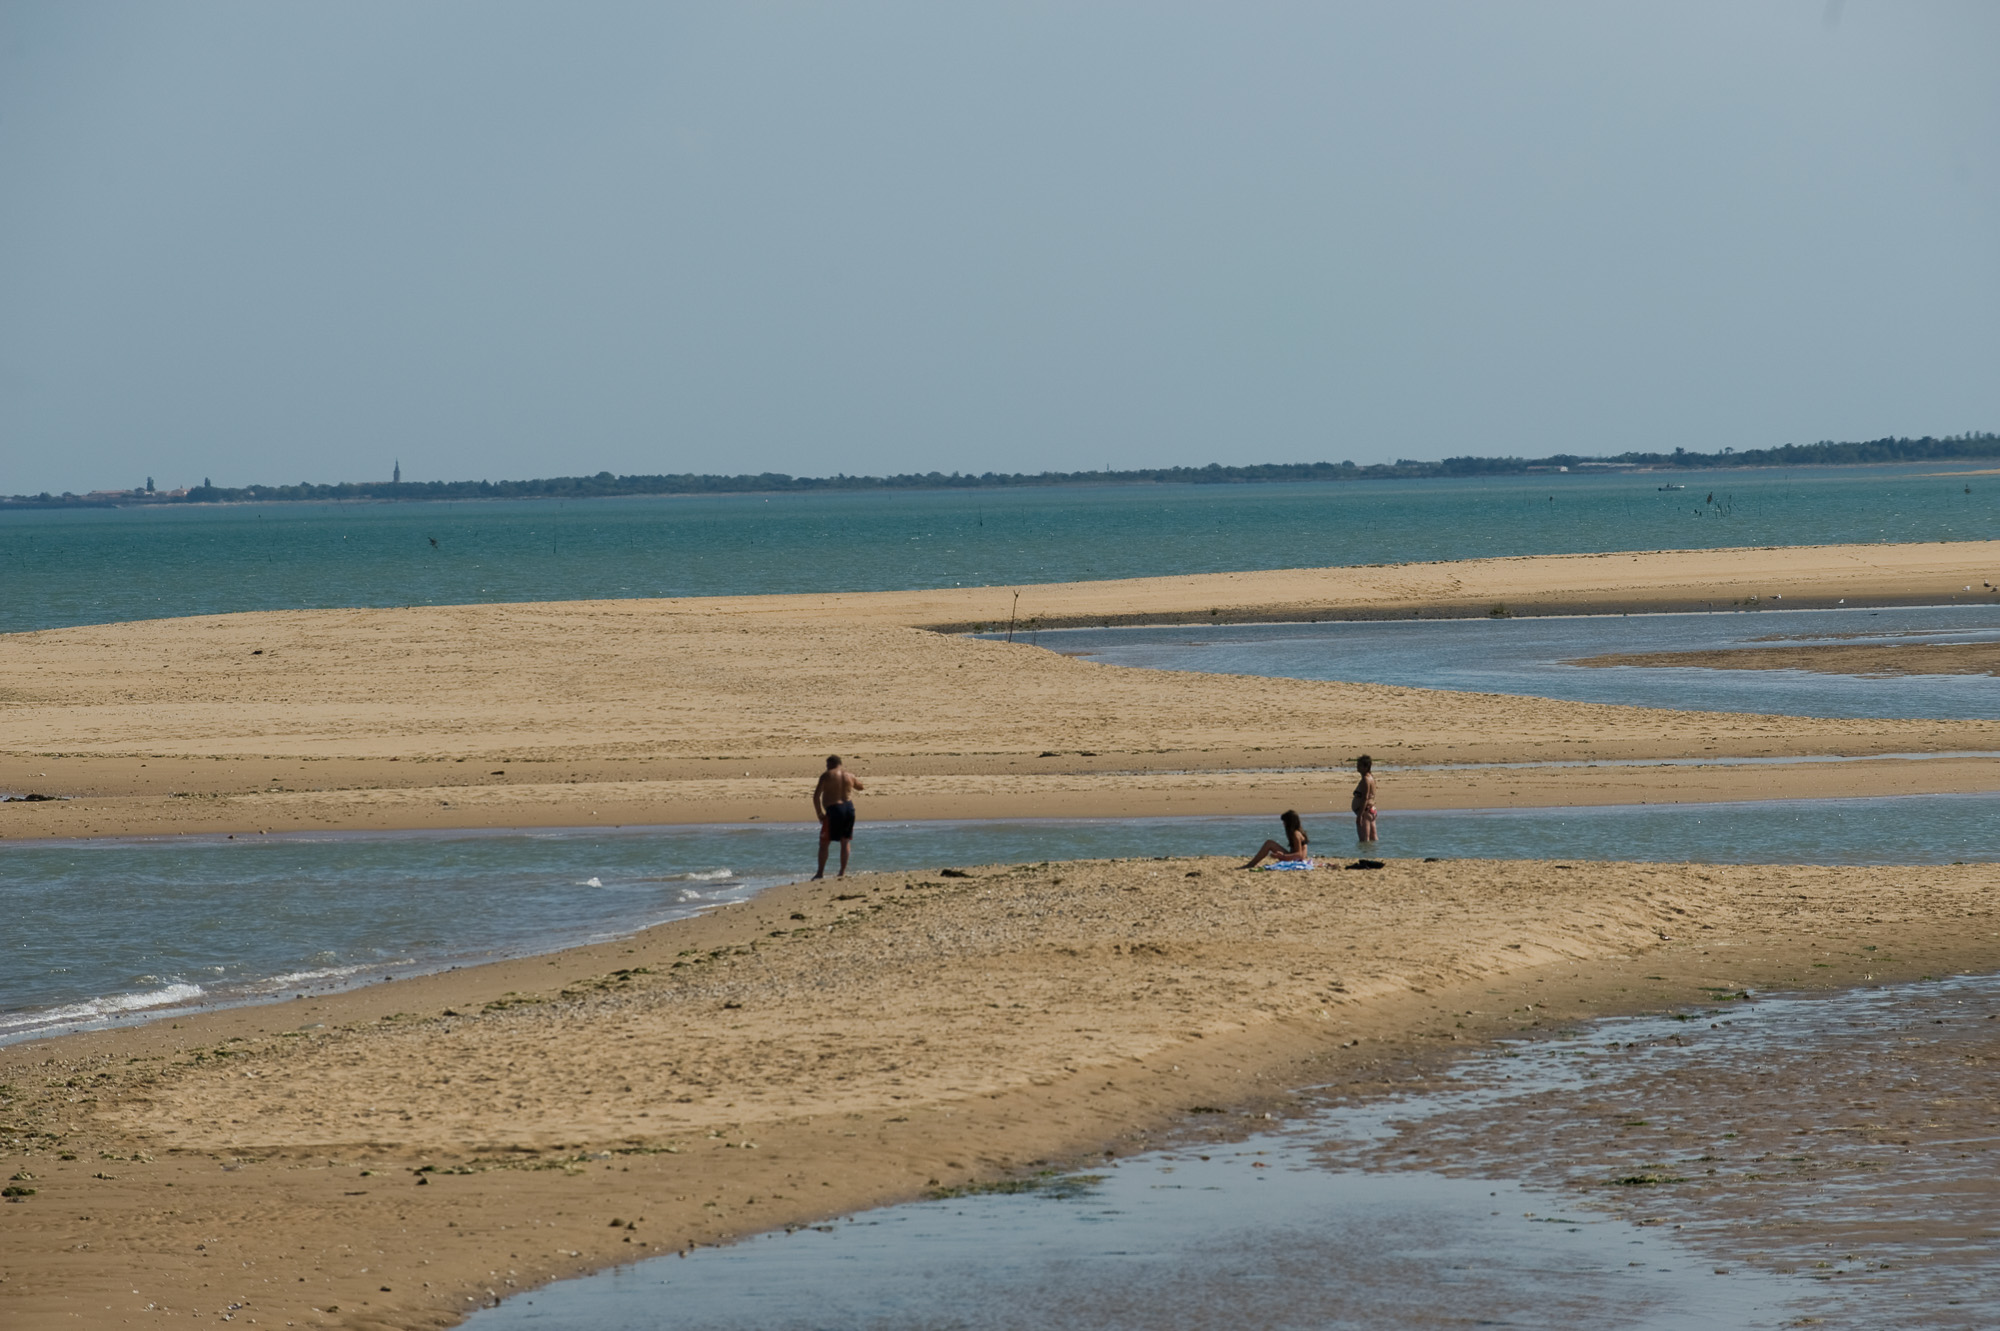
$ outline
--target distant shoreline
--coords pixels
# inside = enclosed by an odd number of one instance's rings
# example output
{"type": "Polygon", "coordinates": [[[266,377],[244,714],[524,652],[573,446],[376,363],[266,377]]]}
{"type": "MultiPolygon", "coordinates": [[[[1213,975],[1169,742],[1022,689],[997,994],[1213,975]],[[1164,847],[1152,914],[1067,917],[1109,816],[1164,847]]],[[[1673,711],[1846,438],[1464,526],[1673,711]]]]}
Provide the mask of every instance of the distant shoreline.
{"type": "Polygon", "coordinates": [[[888,476],[797,477],[782,473],[725,475],[686,473],[618,476],[606,470],[592,475],[506,481],[394,481],[228,487],[205,484],[173,492],[144,490],[0,496],[0,510],[140,507],[285,502],[409,502],[490,499],[562,499],[892,491],[1005,490],[1115,485],[1216,485],[1579,474],[1615,474],[1961,462],[2000,459],[2000,433],[1945,437],[1891,438],[1712,453],[1627,453],[1604,458],[1559,454],[1537,459],[1467,456],[1366,465],[1324,462],[1033,473],[910,473],[888,476]]]}

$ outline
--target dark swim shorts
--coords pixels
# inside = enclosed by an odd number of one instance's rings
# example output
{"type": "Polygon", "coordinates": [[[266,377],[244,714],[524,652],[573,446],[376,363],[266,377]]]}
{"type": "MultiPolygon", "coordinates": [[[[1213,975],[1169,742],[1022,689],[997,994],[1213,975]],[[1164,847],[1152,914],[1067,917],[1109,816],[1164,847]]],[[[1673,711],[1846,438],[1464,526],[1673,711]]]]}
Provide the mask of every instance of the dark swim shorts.
{"type": "Polygon", "coordinates": [[[843,841],[852,839],[856,817],[854,805],[851,799],[827,806],[826,811],[826,832],[830,840],[843,841]]]}

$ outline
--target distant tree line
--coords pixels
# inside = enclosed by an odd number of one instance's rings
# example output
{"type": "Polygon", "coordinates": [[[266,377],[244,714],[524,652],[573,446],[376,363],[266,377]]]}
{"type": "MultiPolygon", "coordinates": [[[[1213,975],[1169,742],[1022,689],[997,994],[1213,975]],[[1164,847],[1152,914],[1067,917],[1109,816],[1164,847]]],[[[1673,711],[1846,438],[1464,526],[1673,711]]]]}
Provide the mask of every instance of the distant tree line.
{"type": "Polygon", "coordinates": [[[83,507],[232,502],[518,498],[582,498],[655,495],[1046,487],[1091,484],[1223,484],[1505,475],[1559,470],[1689,469],[1837,465],[2000,458],[2000,433],[1970,433],[1942,438],[1887,438],[1858,442],[1823,442],[1744,451],[1651,453],[1631,452],[1601,458],[1562,453],[1540,458],[1459,456],[1436,461],[1407,460],[1362,466],[1349,461],[1034,473],[912,473],[890,476],[797,477],[775,472],[731,476],[689,473],[619,476],[604,470],[594,475],[510,481],[389,481],[226,487],[206,483],[178,492],[155,492],[150,484],[132,491],[23,495],[0,500],[0,506],[83,507]]]}

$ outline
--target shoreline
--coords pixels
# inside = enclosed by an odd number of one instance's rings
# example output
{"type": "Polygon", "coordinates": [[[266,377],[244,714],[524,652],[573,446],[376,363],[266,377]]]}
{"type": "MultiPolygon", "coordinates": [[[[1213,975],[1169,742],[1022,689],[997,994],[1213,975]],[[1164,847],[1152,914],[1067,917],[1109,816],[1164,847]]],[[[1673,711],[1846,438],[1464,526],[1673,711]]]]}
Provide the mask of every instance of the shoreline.
{"type": "Polygon", "coordinates": [[[0,1048],[8,1172],[30,1174],[35,1194],[1,1208],[0,1307],[91,1328],[240,1305],[263,1325],[445,1327],[476,1306],[569,1274],[1080,1160],[1087,1154],[1133,1152],[1192,1125],[1190,1105],[1285,1110],[1290,1089],[1333,1078],[1366,1082],[1395,1066],[1590,1017],[1700,1005],[1744,989],[1810,991],[2000,966],[1992,866],[1867,868],[1394,860],[1384,872],[1236,875],[1220,860],[1184,859],[975,866],[961,879],[887,873],[770,888],[754,900],[613,942],[312,997],[0,1048]]]}
{"type": "MultiPolygon", "coordinates": [[[[1442,763],[1410,768],[1377,764],[1377,780],[1393,779],[1398,801],[1389,815],[1459,811],[1474,815],[1549,808],[1586,810],[1643,806],[1777,805],[1797,801],[1972,795],[2000,790],[2000,749],[1790,757],[1640,759],[1624,762],[1557,760],[1508,763],[1442,763]],[[1503,784],[1510,799],[1503,804],[1477,802],[1503,784]],[[1774,778],[1799,777],[1774,794],[1774,778]]],[[[860,826],[949,825],[1196,820],[1268,816],[1271,802],[1319,790],[1325,807],[1302,800],[1302,814],[1344,822],[1353,772],[1337,765],[1199,771],[1115,771],[1060,775],[1021,791],[916,797],[889,784],[889,803],[871,786],[860,826]],[[1128,805],[1149,801],[1148,778],[1198,780],[1217,806],[1198,811],[1132,812],[1128,805]],[[1122,782],[1115,812],[1100,809],[1079,781],[1122,782]],[[992,808],[1017,803],[1028,811],[993,814],[992,808]],[[984,812],[962,812],[951,806],[970,801],[984,812]]],[[[456,820],[402,822],[375,811],[347,826],[322,818],[313,825],[279,816],[227,817],[213,826],[148,825],[143,814],[126,816],[138,829],[114,835],[15,837],[8,844],[28,848],[67,844],[208,842],[250,836],[307,839],[481,836],[526,833],[637,834],[666,829],[814,828],[788,791],[796,782],[781,781],[782,790],[748,798],[773,810],[771,817],[707,818],[701,808],[657,809],[650,820],[570,822],[485,817],[473,822],[455,804],[456,820]]],[[[503,789],[463,785],[449,788],[474,803],[503,789]]],[[[36,802],[60,804],[83,798],[64,796],[36,802]]],[[[1169,800],[1182,788],[1161,783],[1169,800]]]]}
{"type": "MultiPolygon", "coordinates": [[[[593,940],[615,942],[661,924],[658,906],[626,919],[604,918],[555,938],[459,942],[458,948],[372,964],[349,964],[339,972],[297,972],[297,963],[182,994],[198,977],[182,972],[147,991],[107,990],[17,1010],[0,1027],[0,1047],[285,1000],[347,992],[387,978],[402,980],[475,966],[554,955],[593,940]],[[21,1022],[36,1011],[76,1013],[28,1030],[21,1022]],[[127,1008],[123,1001],[152,996],[152,1004],[127,1008]]],[[[1727,791],[1738,798],[1707,799],[1713,790],[1667,791],[1671,799],[1639,800],[1614,788],[1596,791],[1613,799],[1590,804],[1553,804],[1532,787],[1506,806],[1472,806],[1446,788],[1440,800],[1401,804],[1391,812],[1391,839],[1376,848],[1347,847],[1345,811],[1334,807],[1346,784],[1336,776],[1326,809],[1308,806],[1303,813],[1317,827],[1332,824],[1324,862],[1332,869],[1356,855],[1505,857],[1508,849],[1455,849],[1435,843],[1440,817],[1500,818],[1558,808],[1586,816],[1621,809],[1678,808],[1697,820],[1747,810],[1782,810],[1796,820],[1800,807],[1866,801],[1871,816],[1900,820],[1913,813],[1900,802],[1992,798],[1985,781],[1932,783],[1952,789],[1887,792],[1879,764],[1857,758],[1852,788],[1835,794],[1768,794],[1752,770],[1737,772],[1756,789],[1727,791]],[[1429,830],[1403,820],[1432,821],[1429,830]]],[[[1151,844],[1189,856],[1188,830],[1202,828],[1198,841],[1213,849],[1217,823],[1229,826],[1228,836],[1253,843],[1269,830],[1269,810],[1261,807],[1250,811],[1099,817],[1067,810],[1017,818],[871,819],[863,824],[856,874],[922,873],[906,864],[912,846],[897,834],[921,827],[964,857],[977,845],[980,832],[993,828],[1015,830],[1014,844],[1077,844],[1063,835],[1078,828],[1143,829],[1151,844]],[[885,832],[891,866],[881,868],[885,832]]],[[[217,832],[112,838],[94,837],[14,842],[25,851],[108,846],[171,853],[182,847],[218,847],[240,839],[252,844],[285,845],[440,843],[501,840],[526,836],[600,848],[626,837],[654,846],[671,859],[688,853],[662,836],[673,832],[743,834],[752,825],[736,822],[600,825],[313,829],[260,833],[245,837],[217,832]]],[[[759,860],[747,866],[736,860],[727,891],[751,894],[717,898],[688,907],[690,916],[747,904],[766,891],[808,880],[816,824],[797,819],[761,824],[756,830],[783,838],[791,853],[782,866],[759,860]]],[[[1945,857],[1890,859],[1858,851],[1838,863],[1914,869],[1946,863],[1945,857]]],[[[1636,863],[1675,863],[1685,850],[1661,858],[1658,844],[1623,843],[1625,852],[1636,863]]],[[[1769,856],[1697,861],[1739,867],[1785,863],[1784,852],[1769,856]]],[[[1975,771],[1990,774],[1993,755],[1976,755],[1975,771]]],[[[1572,851],[1590,860],[1603,852],[1576,845],[1572,851]]],[[[1603,782],[1617,775],[1592,768],[1589,779],[1603,782]]],[[[1812,863],[1831,863],[1822,845],[1812,863]]],[[[1124,853],[1110,848],[1085,854],[1124,853]]]]}
{"type": "MultiPolygon", "coordinates": [[[[1557,480],[1559,476],[1674,475],[1962,465],[1975,466],[1993,455],[1830,462],[1735,462],[1730,454],[1711,454],[1695,465],[1662,455],[1646,462],[1587,459],[1570,462],[1524,462],[1510,469],[1472,472],[1398,471],[1404,464],[1255,463],[1280,469],[1321,467],[1344,474],[1313,476],[1232,476],[1224,480],[1206,479],[1206,467],[1145,468],[1103,473],[1018,474],[988,483],[974,478],[956,485],[944,478],[922,484],[897,484],[902,477],[799,477],[797,487],[615,491],[608,493],[562,493],[421,495],[396,493],[332,495],[248,494],[252,490],[287,491],[295,486],[213,487],[236,492],[242,497],[190,499],[184,494],[120,491],[65,496],[0,495],[0,512],[79,508],[228,507],[253,504],[482,503],[529,500],[580,502],[585,500],[739,498],[754,496],[895,493],[999,493],[1061,489],[1185,486],[1203,488],[1251,485],[1348,484],[1364,481],[1412,481],[1557,480]]],[[[473,486],[488,482],[317,482],[330,490],[346,486],[473,486]]],[[[502,486],[594,481],[596,477],[560,477],[501,482],[502,486]]],[[[1925,476],[1990,475],[1994,469],[1917,474],[1925,476]]],[[[1420,462],[1415,467],[1433,467],[1440,464],[1420,462]]]]}
{"type": "MultiPolygon", "coordinates": [[[[777,613],[800,621],[894,623],[949,634],[1003,634],[1012,614],[1017,634],[1070,628],[1234,626],[1428,619],[1611,617],[1642,614],[1715,614],[1805,610],[1923,608],[2000,604],[2000,540],[1944,540],[1921,542],[1628,550],[1178,574],[1054,583],[995,583],[951,587],[558,601],[469,601],[416,606],[335,606],[323,614],[587,606],[654,606],[685,613],[762,616],[777,613]],[[1013,593],[1034,598],[1016,606],[1013,593]]],[[[288,614],[282,610],[247,610],[152,620],[92,622],[0,634],[0,640],[139,624],[288,614]]]]}
{"type": "MultiPolygon", "coordinates": [[[[633,778],[611,771],[596,779],[565,784],[356,784],[346,789],[220,792],[196,799],[146,793],[92,794],[0,806],[0,846],[99,839],[250,836],[314,833],[590,830],[809,823],[809,768],[804,776],[633,778]]],[[[1882,741],[1890,753],[1820,753],[1727,758],[1689,754],[1627,759],[1531,756],[1518,761],[1378,765],[1389,812],[1716,803],[1981,793],[2000,789],[2000,748],[1959,750],[1955,731],[1934,757],[1901,748],[1907,737],[1882,741]]],[[[1294,755],[1315,761],[1266,766],[1223,765],[1214,754],[1164,755],[1158,768],[1115,766],[1132,755],[1104,755],[1104,766],[1043,760],[1040,772],[1006,771],[1006,762],[973,767],[857,755],[852,763],[870,784],[860,803],[863,823],[1268,815],[1289,806],[1309,817],[1345,817],[1353,771],[1327,754],[1294,755]]],[[[70,760],[65,767],[96,785],[98,765],[70,760]]],[[[132,776],[130,759],[103,763],[113,780],[132,776]]],[[[186,769],[156,757],[149,768],[176,774],[186,769]]],[[[1245,764],[1276,755],[1241,755],[1245,764]]]]}

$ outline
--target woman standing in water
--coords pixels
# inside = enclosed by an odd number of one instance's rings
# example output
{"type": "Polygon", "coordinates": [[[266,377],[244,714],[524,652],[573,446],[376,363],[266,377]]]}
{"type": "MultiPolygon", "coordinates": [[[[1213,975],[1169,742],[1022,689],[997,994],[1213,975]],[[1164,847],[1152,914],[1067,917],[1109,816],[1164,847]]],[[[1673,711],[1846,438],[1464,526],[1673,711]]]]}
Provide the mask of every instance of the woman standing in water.
{"type": "Polygon", "coordinates": [[[1363,754],[1356,762],[1359,779],[1352,795],[1351,807],[1356,819],[1357,839],[1363,843],[1372,843],[1377,840],[1376,809],[1376,787],[1372,772],[1372,758],[1363,754]]]}
{"type": "Polygon", "coordinates": [[[1276,862],[1295,863],[1309,861],[1309,843],[1297,811],[1287,810],[1281,816],[1281,822],[1287,834],[1287,843],[1267,839],[1250,862],[1241,868],[1254,869],[1268,858],[1276,862]]]}

